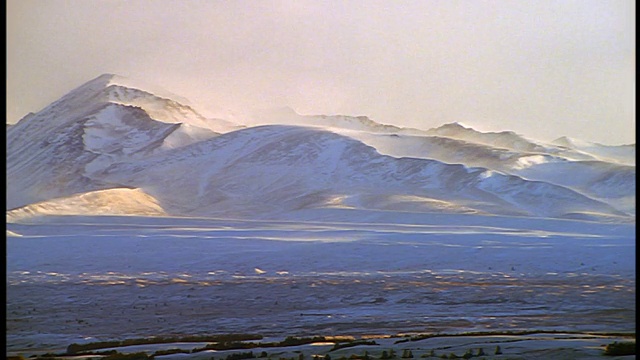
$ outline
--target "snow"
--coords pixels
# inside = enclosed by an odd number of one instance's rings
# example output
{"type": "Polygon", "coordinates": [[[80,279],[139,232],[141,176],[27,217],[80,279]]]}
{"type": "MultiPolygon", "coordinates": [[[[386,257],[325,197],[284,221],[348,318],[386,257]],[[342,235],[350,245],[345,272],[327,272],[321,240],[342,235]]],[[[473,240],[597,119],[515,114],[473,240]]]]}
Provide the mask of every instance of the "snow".
{"type": "Polygon", "coordinates": [[[7,212],[7,222],[17,222],[32,217],[51,215],[83,215],[87,214],[104,215],[138,214],[138,215],[161,216],[166,214],[158,204],[156,200],[139,189],[109,189],[97,191],[36,203],[7,212]]]}
{"type": "Polygon", "coordinates": [[[464,127],[457,123],[443,125],[437,128],[430,129],[426,133],[431,135],[442,136],[484,145],[520,152],[549,154],[561,156],[573,160],[594,160],[598,159],[594,155],[587,152],[554,144],[547,144],[529,139],[523,136],[510,131],[496,132],[481,132],[471,128],[464,127]]]}
{"type": "Polygon", "coordinates": [[[152,133],[141,131],[134,131],[145,129],[147,122],[137,126],[133,124],[125,124],[123,120],[131,123],[131,121],[137,118],[129,116],[129,108],[111,104],[96,113],[94,117],[85,122],[84,133],[83,138],[86,150],[96,153],[109,153],[120,152],[125,155],[133,154],[153,140],[152,133]]]}
{"type": "MultiPolygon", "coordinates": [[[[577,168],[576,150],[534,142],[512,132],[483,133],[456,123],[425,131],[379,124],[364,116],[323,115],[303,116],[288,108],[263,115],[264,122],[297,123],[293,126],[273,125],[243,128],[221,119],[206,119],[190,106],[179,102],[169,94],[155,95],[153,91],[122,77],[107,73],[74,90],[44,110],[8,129],[8,209],[88,191],[124,186],[143,189],[159,201],[167,212],[176,215],[216,216],[224,212],[237,216],[253,217],[333,203],[332,199],[348,195],[352,205],[382,209],[415,210],[417,202],[393,201],[412,196],[422,197],[423,211],[475,211],[481,213],[563,216],[575,213],[589,213],[603,216],[633,214],[635,168],[588,165],[589,176],[559,177],[554,175],[577,168]],[[508,174],[509,195],[497,187],[480,185],[472,169],[497,171],[496,180],[508,174]],[[543,188],[547,197],[544,209],[527,202],[530,198],[519,195],[524,188],[543,188]],[[270,194],[269,198],[248,196],[246,191],[240,192],[240,184],[260,195],[270,194]],[[553,206],[558,197],[575,205],[553,206]],[[447,207],[427,206],[447,203],[447,207]],[[330,133],[339,135],[328,141],[330,133]],[[444,164],[460,164],[462,168],[444,164]],[[574,191],[569,197],[566,189],[574,191]]],[[[594,158],[584,152],[578,152],[588,158],[594,158]]]]}
{"type": "Polygon", "coordinates": [[[397,157],[410,157],[436,160],[452,164],[464,164],[468,166],[481,167],[507,174],[516,175],[525,179],[545,182],[569,188],[596,200],[604,202],[625,213],[635,214],[635,206],[632,200],[635,199],[635,166],[624,165],[617,161],[581,160],[597,158],[582,151],[578,157],[573,152],[551,146],[538,147],[536,152],[520,151],[497,147],[499,143],[492,145],[488,143],[477,143],[450,137],[410,134],[382,134],[362,131],[331,129],[335,132],[358,140],[373,147],[382,154],[397,157]],[[574,176],[566,176],[567,172],[574,176]]]}
{"type": "Polygon", "coordinates": [[[181,126],[179,127],[165,138],[162,145],[162,149],[169,149],[178,148],[186,145],[208,139],[218,135],[219,134],[208,129],[195,126],[188,124],[181,124],[181,126]]]}
{"type": "Polygon", "coordinates": [[[548,160],[548,158],[542,155],[534,155],[530,156],[527,156],[521,157],[517,160],[517,164],[513,167],[516,169],[523,169],[528,168],[532,166],[546,163],[548,160]]]}
{"type": "Polygon", "coordinates": [[[186,105],[191,105],[191,102],[187,99],[169,91],[155,84],[143,81],[139,79],[134,79],[115,74],[105,74],[101,76],[107,80],[105,87],[115,85],[124,88],[135,89],[147,92],[168,99],[172,99],[186,105]]]}
{"type": "Polygon", "coordinates": [[[555,140],[551,143],[569,148],[593,154],[602,161],[608,161],[622,164],[635,166],[636,159],[635,144],[616,146],[611,146],[585,141],[579,139],[571,138],[565,136],[555,140]]]}
{"type": "Polygon", "coordinates": [[[514,172],[527,179],[543,181],[573,189],[590,197],[607,203],[624,212],[635,215],[635,200],[636,180],[635,167],[599,161],[555,161],[551,162],[540,162],[514,172]]]}
{"type": "MultiPolygon", "coordinates": [[[[300,115],[291,109],[257,113],[242,126],[226,119],[204,117],[186,100],[162,90],[108,73],[75,89],[38,113],[31,114],[7,129],[7,352],[27,354],[62,350],[72,342],[197,333],[256,333],[273,337],[320,335],[354,336],[525,329],[574,331],[635,332],[635,159],[635,145],[608,147],[566,138],[547,145],[512,132],[484,133],[456,123],[425,131],[380,124],[365,116],[300,115]]],[[[543,351],[550,341],[520,338],[526,349],[511,346],[511,353],[543,351]]],[[[605,339],[567,339],[576,349],[605,339]]]]}
{"type": "Polygon", "coordinates": [[[387,125],[378,123],[365,116],[327,115],[300,115],[293,109],[289,107],[258,110],[254,110],[253,114],[249,116],[245,123],[251,126],[280,124],[316,127],[336,131],[352,130],[363,131],[378,133],[395,133],[418,134],[425,134],[425,132],[419,129],[399,127],[391,125],[387,125]]]}
{"type": "Polygon", "coordinates": [[[7,335],[9,351],[43,348],[63,348],[79,337],[110,339],[172,334],[249,332],[272,336],[324,334],[361,335],[371,333],[432,332],[510,329],[544,329],[592,331],[635,331],[635,225],[607,224],[580,221],[442,214],[433,217],[389,212],[376,222],[368,222],[365,212],[324,210],[341,221],[272,220],[268,221],[166,217],[62,216],[26,219],[8,223],[8,230],[23,236],[7,238],[7,335]],[[306,313],[326,316],[299,316],[306,313]]]}
{"type": "Polygon", "coordinates": [[[234,128],[230,122],[204,118],[191,108],[172,99],[160,97],[138,88],[122,88],[123,78],[106,73],[73,90],[41,111],[26,117],[7,129],[7,210],[37,202],[84,192],[120,186],[100,179],[91,179],[90,174],[105,168],[116,161],[183,146],[219,135],[215,129],[229,130],[234,128]]]}
{"type": "MultiPolygon", "coordinates": [[[[319,129],[295,126],[269,125],[240,130],[188,146],[136,160],[114,164],[103,171],[91,175],[95,178],[142,189],[158,199],[168,213],[175,215],[265,217],[302,208],[320,207],[341,196],[349,195],[351,207],[359,203],[364,208],[411,210],[415,206],[405,201],[392,202],[407,196],[420,196],[432,204],[447,203],[475,211],[502,214],[519,214],[526,213],[541,216],[562,216],[565,212],[590,211],[607,215],[624,215],[607,205],[565,188],[548,183],[528,181],[518,177],[497,173],[491,177],[499,180],[500,186],[490,186],[480,177],[484,169],[446,164],[433,160],[383,156],[374,149],[348,137],[319,129]],[[545,199],[526,197],[523,188],[538,189],[546,195],[545,199]],[[507,203],[495,201],[495,196],[514,200],[507,203]]],[[[424,212],[434,211],[429,207],[425,207],[424,212]]]]}

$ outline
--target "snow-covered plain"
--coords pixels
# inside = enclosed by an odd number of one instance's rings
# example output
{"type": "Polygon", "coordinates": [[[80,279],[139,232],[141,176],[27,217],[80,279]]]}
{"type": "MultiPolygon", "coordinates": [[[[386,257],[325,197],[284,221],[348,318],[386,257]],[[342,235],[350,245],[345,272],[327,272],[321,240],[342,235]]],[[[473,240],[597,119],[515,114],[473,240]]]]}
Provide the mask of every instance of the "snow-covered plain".
{"type": "MultiPolygon", "coordinates": [[[[364,116],[302,116],[289,109],[266,113],[245,124],[201,116],[186,100],[114,75],[103,75],[81,86],[39,112],[7,128],[7,354],[63,352],[70,343],[167,335],[254,333],[270,337],[325,335],[355,336],[514,330],[635,333],[635,145],[612,147],[562,137],[551,143],[538,142],[511,132],[483,133],[456,123],[428,130],[410,129],[380,124],[364,116]]],[[[522,353],[517,343],[502,342],[506,354],[522,353]]],[[[605,338],[571,339],[592,344],[605,338]]]]}
{"type": "Polygon", "coordinates": [[[421,216],[419,221],[397,214],[386,222],[368,222],[366,214],[335,213],[343,221],[263,221],[162,217],[97,217],[69,216],[41,218],[37,223],[8,223],[7,252],[7,352],[28,353],[39,350],[63,351],[69,343],[160,335],[220,333],[255,333],[267,336],[350,335],[414,333],[452,333],[470,331],[539,329],[596,332],[635,332],[635,226],[562,220],[533,220],[521,218],[450,215],[421,216]]]}

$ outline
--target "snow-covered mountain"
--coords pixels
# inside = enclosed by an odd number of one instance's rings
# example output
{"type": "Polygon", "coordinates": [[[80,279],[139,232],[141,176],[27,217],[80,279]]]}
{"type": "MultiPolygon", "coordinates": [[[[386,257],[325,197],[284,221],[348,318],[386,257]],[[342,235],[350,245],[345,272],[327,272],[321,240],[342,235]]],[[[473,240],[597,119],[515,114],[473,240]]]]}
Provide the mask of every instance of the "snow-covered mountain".
{"type": "Polygon", "coordinates": [[[499,146],[505,142],[493,145],[486,137],[482,143],[452,137],[427,135],[385,134],[360,131],[336,130],[340,133],[359,140],[377,149],[380,153],[396,157],[411,157],[438,160],[447,163],[486,168],[508,174],[519,176],[529,180],[543,181],[571,188],[585,195],[605,202],[627,213],[635,213],[635,166],[626,165],[619,161],[591,160],[577,160],[584,158],[595,159],[595,155],[584,152],[577,153],[573,151],[546,144],[538,145],[529,140],[520,139],[528,142],[535,151],[522,151],[499,146]]]}
{"type": "Polygon", "coordinates": [[[557,139],[552,142],[553,144],[571,149],[589,153],[604,161],[617,162],[622,164],[635,166],[636,160],[636,148],[635,144],[612,146],[589,142],[571,138],[565,136],[557,139]]]}
{"type": "Polygon", "coordinates": [[[36,215],[84,215],[88,214],[101,215],[124,215],[133,214],[153,216],[165,216],[167,215],[158,204],[157,200],[142,191],[138,189],[117,188],[113,189],[93,191],[75,195],[45,201],[32,204],[12,210],[7,211],[7,222],[13,222],[36,215]]]}
{"type": "Polygon", "coordinates": [[[375,133],[392,133],[415,134],[426,134],[422,130],[378,123],[366,116],[328,115],[300,115],[293,109],[289,107],[270,109],[258,111],[254,111],[250,118],[249,123],[254,126],[276,124],[307,126],[338,131],[345,130],[354,130],[375,133]]]}
{"type": "Polygon", "coordinates": [[[593,160],[597,159],[593,155],[574,149],[569,149],[551,144],[544,144],[530,140],[512,131],[492,132],[481,132],[469,127],[465,127],[459,123],[455,122],[453,123],[445,124],[439,127],[427,130],[428,135],[442,136],[466,141],[479,144],[521,152],[534,153],[555,154],[569,157],[574,160],[593,160]]]}
{"type": "Polygon", "coordinates": [[[511,132],[483,133],[454,123],[426,131],[380,124],[364,116],[302,116],[289,109],[256,115],[251,126],[245,127],[223,120],[205,118],[180,97],[113,75],[103,75],[79,87],[39,112],[27,116],[7,130],[7,209],[13,209],[11,219],[37,214],[165,214],[177,216],[256,218],[288,218],[298,211],[313,209],[343,209],[427,213],[435,212],[554,217],[612,218],[632,220],[635,213],[635,167],[606,161],[583,148],[536,142],[511,132]],[[571,171],[576,176],[560,176],[565,171],[571,171]],[[130,203],[121,199],[131,196],[130,203]]]}
{"type": "Polygon", "coordinates": [[[167,212],[203,216],[209,215],[220,216],[229,215],[241,217],[280,214],[308,208],[328,207],[429,212],[437,211],[485,213],[559,217],[576,212],[592,212],[623,215],[610,206],[588,198],[572,190],[543,182],[528,181],[521,178],[484,169],[443,163],[435,160],[408,158],[398,158],[382,155],[373,148],[353,139],[321,129],[296,126],[268,125],[236,131],[173,151],[130,162],[114,164],[96,175],[129,186],[142,188],[157,199],[167,212]]]}
{"type": "Polygon", "coordinates": [[[635,214],[635,145],[612,146],[590,143],[565,137],[549,143],[532,140],[511,131],[495,132],[481,132],[458,123],[445,124],[427,131],[377,123],[365,116],[321,115],[300,115],[289,107],[255,113],[254,124],[286,124],[311,126],[332,131],[358,140],[375,148],[381,153],[395,157],[412,157],[437,160],[448,163],[485,168],[525,178],[529,180],[543,181],[570,188],[590,197],[607,203],[626,213],[635,214]],[[577,176],[565,176],[568,172],[577,176]]]}
{"type": "Polygon", "coordinates": [[[237,127],[228,122],[206,119],[189,106],[167,97],[160,96],[141,89],[130,80],[106,73],[73,90],[38,113],[31,113],[7,129],[7,209],[53,198],[118,186],[89,176],[92,172],[121,159],[130,159],[169,149],[183,146],[216,136],[221,132],[228,131],[237,127]]]}

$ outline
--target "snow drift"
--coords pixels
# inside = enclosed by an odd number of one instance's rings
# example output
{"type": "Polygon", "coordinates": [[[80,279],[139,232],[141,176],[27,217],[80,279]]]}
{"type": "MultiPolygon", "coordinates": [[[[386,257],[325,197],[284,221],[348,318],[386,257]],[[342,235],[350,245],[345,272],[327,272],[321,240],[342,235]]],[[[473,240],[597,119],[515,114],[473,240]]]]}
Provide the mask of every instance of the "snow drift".
{"type": "Polygon", "coordinates": [[[7,222],[15,222],[38,216],[47,215],[131,215],[154,216],[166,216],[166,214],[154,198],[139,189],[129,189],[120,188],[95,191],[67,197],[54,199],[32,204],[9,211],[7,211],[7,222]]]}

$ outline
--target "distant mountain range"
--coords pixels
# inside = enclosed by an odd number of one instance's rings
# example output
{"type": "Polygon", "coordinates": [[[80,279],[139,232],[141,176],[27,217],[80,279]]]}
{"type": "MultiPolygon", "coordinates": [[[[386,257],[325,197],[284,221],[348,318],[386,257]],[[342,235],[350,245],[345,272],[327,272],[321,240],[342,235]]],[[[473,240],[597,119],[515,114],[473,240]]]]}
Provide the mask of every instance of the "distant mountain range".
{"type": "Polygon", "coordinates": [[[493,133],[481,132],[454,122],[427,131],[380,124],[364,116],[303,116],[288,108],[254,114],[243,125],[224,119],[206,118],[179,96],[111,74],[104,74],[77,88],[37,113],[28,115],[7,129],[7,219],[13,221],[39,215],[72,214],[125,214],[243,218],[287,218],[299,210],[336,208],[423,213],[457,213],[546,217],[615,221],[635,221],[635,145],[607,146],[563,137],[551,143],[540,143],[509,131],[493,133]]]}

